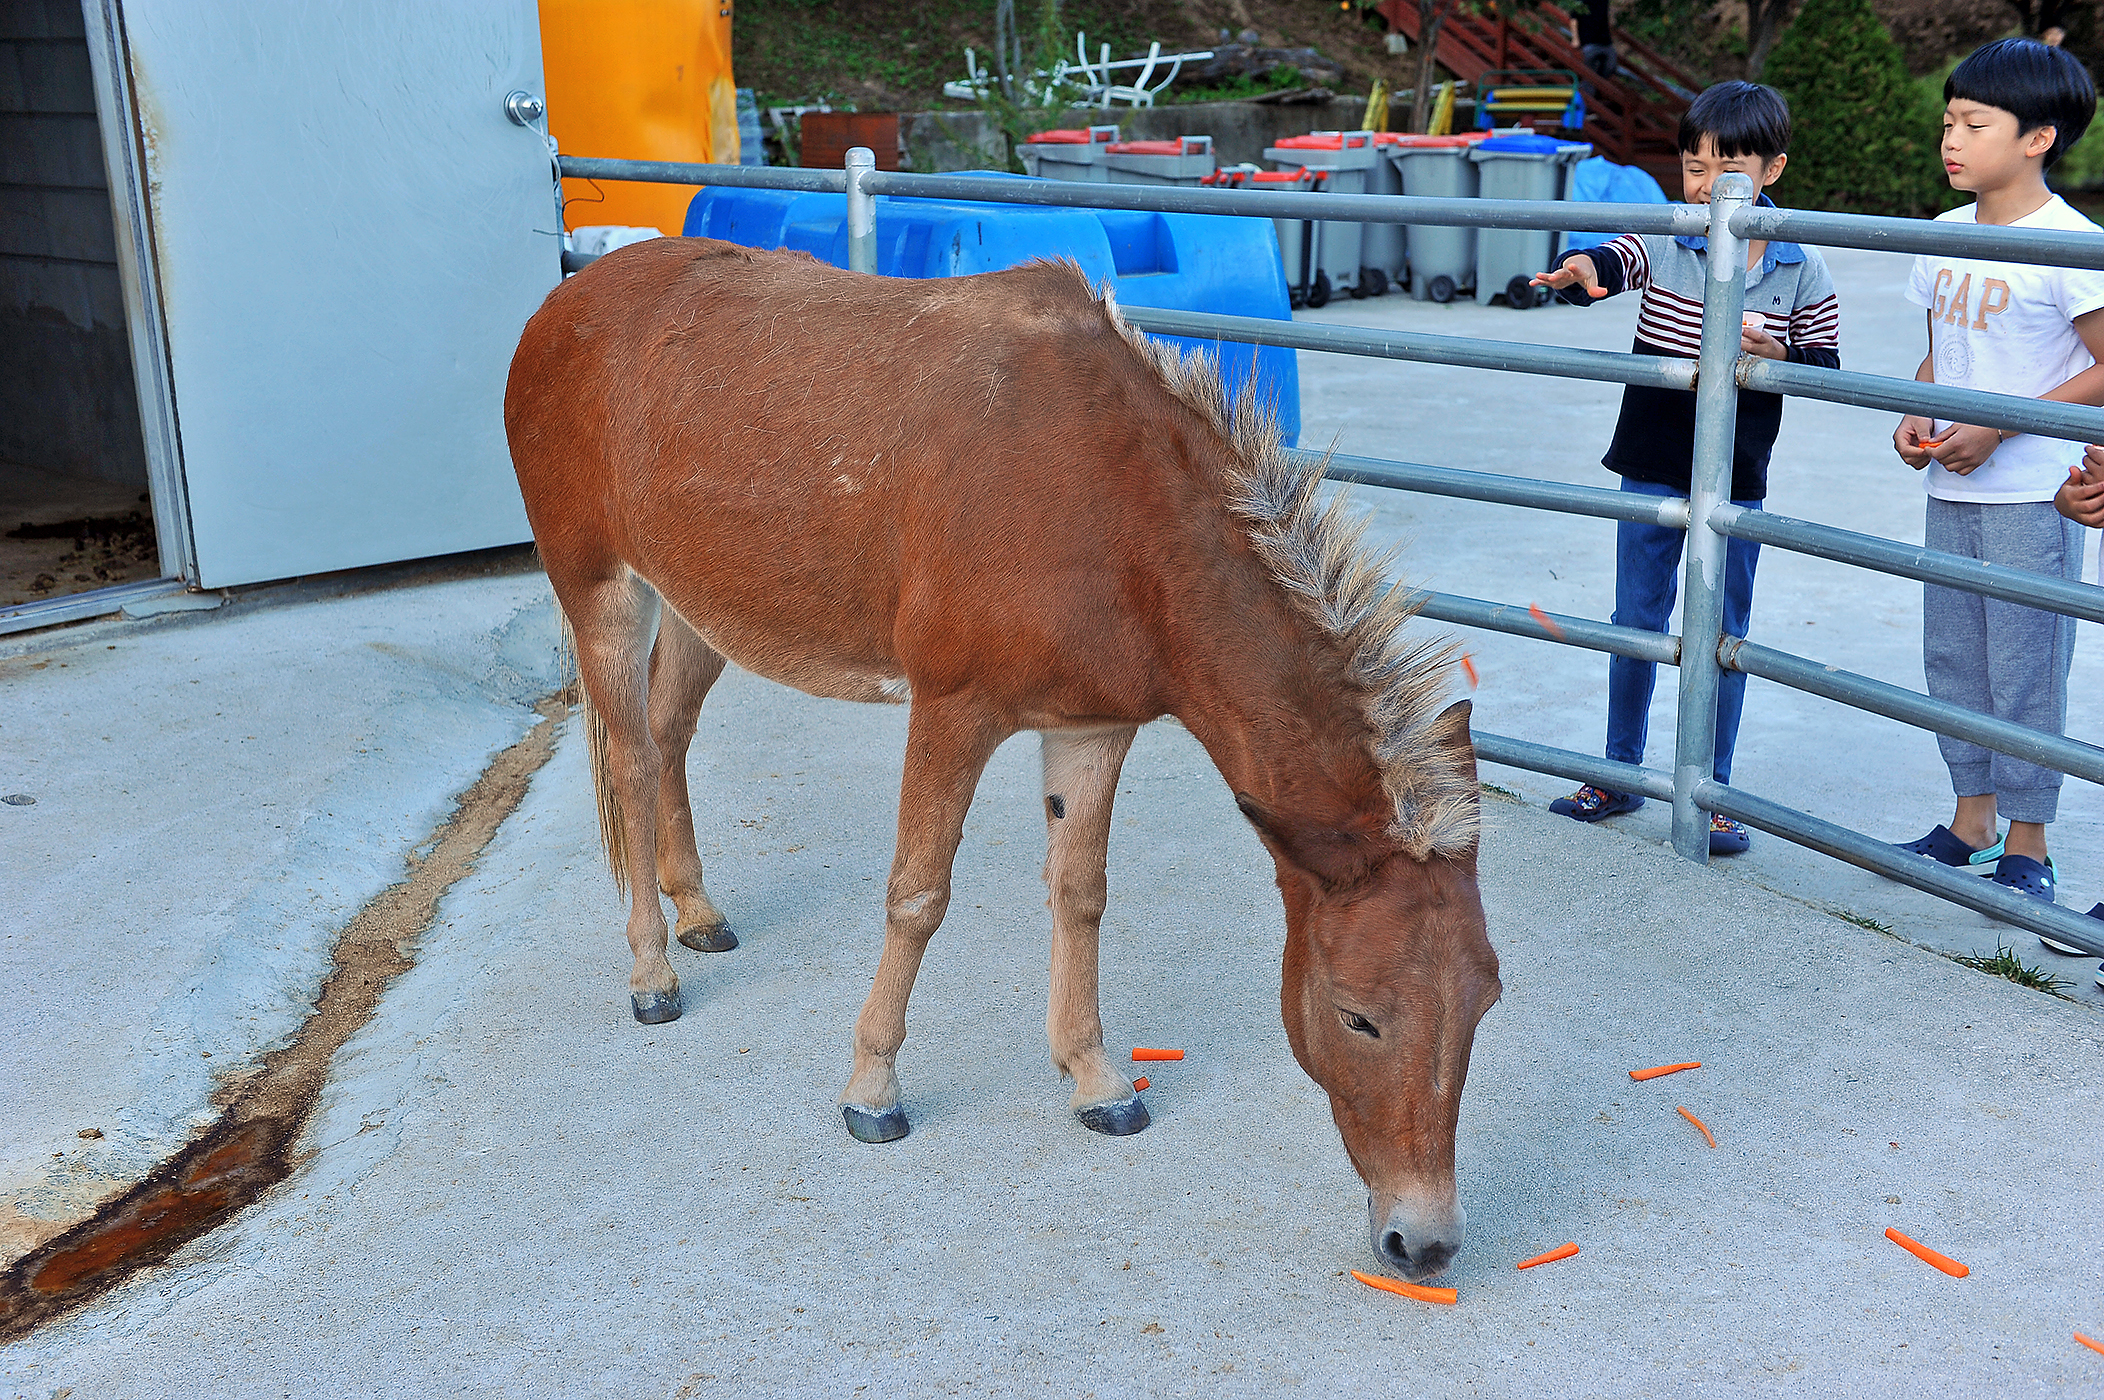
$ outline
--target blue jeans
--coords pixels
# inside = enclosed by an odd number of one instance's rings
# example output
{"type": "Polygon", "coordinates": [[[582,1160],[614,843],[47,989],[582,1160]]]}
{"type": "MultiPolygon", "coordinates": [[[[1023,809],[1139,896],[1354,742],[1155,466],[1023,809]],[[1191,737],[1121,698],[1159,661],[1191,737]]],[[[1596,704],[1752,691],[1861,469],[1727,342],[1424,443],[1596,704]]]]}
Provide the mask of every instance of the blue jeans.
{"type": "MultiPolygon", "coordinates": [[[[1615,609],[1611,620],[1617,625],[1666,633],[1676,602],[1685,533],[1677,529],[1621,521],[1617,533],[1615,609]]],[[[1615,655],[1610,659],[1606,757],[1620,762],[1642,764],[1657,665],[1615,655]]],[[[1733,538],[1728,543],[1724,583],[1723,628],[1727,634],[1746,636],[1759,545],[1733,538]]],[[[1743,672],[1725,671],[1720,678],[1716,723],[1714,775],[1717,782],[1728,784],[1747,678],[1743,672]]],[[[1673,487],[1625,478],[1621,490],[1660,498],[1680,495],[1673,487]]],[[[1761,501],[1735,501],[1741,508],[1758,509],[1761,501]]]]}

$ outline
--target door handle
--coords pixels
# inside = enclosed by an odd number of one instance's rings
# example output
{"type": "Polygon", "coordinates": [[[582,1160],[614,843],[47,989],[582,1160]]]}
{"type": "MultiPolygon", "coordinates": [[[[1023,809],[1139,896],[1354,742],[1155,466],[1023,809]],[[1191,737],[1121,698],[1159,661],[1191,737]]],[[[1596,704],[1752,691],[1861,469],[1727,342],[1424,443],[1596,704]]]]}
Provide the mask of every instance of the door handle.
{"type": "Polygon", "coordinates": [[[509,120],[514,124],[531,129],[545,116],[546,108],[542,100],[523,90],[515,90],[505,95],[504,110],[509,120]]]}

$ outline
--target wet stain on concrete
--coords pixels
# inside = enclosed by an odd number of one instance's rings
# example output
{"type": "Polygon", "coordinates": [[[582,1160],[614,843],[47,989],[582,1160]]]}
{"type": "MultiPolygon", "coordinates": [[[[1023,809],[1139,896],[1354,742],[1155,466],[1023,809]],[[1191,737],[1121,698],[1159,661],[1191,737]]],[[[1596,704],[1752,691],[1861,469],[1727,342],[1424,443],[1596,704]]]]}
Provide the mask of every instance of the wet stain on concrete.
{"type": "Polygon", "coordinates": [[[522,797],[532,776],[551,756],[566,704],[554,697],[537,706],[542,722],[500,754],[462,796],[452,816],[410,854],[408,876],[369,903],[339,935],[333,962],[313,1012],[289,1045],[265,1057],[260,1069],[229,1090],[219,1122],[146,1177],[82,1221],[51,1238],[0,1273],[0,1342],[14,1341],[210,1232],[288,1176],[301,1162],[295,1149],[338,1049],[372,1017],[389,983],[414,964],[415,940],[429,927],[441,897],[465,875],[522,797]]]}

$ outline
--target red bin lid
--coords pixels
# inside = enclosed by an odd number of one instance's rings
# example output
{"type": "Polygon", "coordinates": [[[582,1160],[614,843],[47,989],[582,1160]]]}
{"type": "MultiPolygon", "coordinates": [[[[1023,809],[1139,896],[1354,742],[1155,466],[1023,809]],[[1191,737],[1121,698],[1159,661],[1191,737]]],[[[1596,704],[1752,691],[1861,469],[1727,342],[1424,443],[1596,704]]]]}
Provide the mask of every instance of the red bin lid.
{"type": "Polygon", "coordinates": [[[1025,138],[1025,144],[1090,144],[1092,134],[1086,129],[1053,129],[1032,134],[1025,138]]]}

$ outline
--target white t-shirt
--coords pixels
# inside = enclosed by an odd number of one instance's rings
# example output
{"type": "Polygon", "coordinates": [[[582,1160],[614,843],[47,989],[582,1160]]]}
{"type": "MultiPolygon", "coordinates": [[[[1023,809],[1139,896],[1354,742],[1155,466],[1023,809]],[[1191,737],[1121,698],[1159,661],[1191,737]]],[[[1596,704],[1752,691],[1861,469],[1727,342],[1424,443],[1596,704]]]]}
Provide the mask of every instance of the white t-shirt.
{"type": "MultiPolygon", "coordinates": [[[[1922,254],[1914,260],[1907,296],[1931,313],[1932,375],[1937,384],[2038,398],[2095,363],[2071,321],[2104,305],[2104,272],[1922,254]]],[[[1928,494],[1943,499],[1995,503],[2050,501],[2082,454],[2082,444],[2025,433],[2011,437],[1971,474],[1960,476],[1933,462],[1926,468],[1928,494]]],[[[2040,209],[2014,222],[2011,227],[2104,232],[2055,194],[2040,209]]],[[[1974,224],[1976,205],[1939,214],[1938,221],[1974,224]]],[[[1936,436],[1951,423],[1936,419],[1936,436]]]]}

